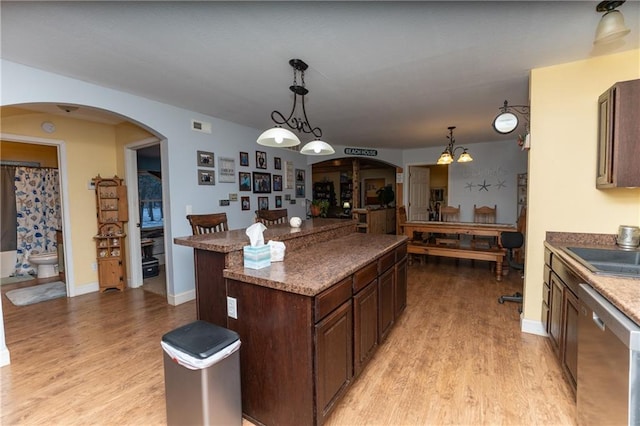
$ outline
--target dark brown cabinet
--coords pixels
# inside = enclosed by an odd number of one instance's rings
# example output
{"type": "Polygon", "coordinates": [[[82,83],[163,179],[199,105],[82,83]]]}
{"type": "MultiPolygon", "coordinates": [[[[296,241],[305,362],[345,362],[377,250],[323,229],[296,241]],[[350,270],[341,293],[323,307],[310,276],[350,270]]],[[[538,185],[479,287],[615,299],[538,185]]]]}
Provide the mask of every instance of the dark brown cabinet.
{"type": "Polygon", "coordinates": [[[375,279],[353,297],[354,307],[354,375],[358,376],[373,354],[378,344],[378,292],[377,279],[375,279]]]}
{"type": "Polygon", "coordinates": [[[241,368],[242,407],[244,416],[256,424],[295,424],[322,425],[339,400],[372,358],[380,342],[380,324],[384,324],[388,333],[406,304],[406,243],[381,256],[315,296],[308,296],[226,278],[226,296],[237,301],[237,318],[227,317],[227,327],[240,335],[242,346],[240,353],[241,368]]]}
{"type": "Polygon", "coordinates": [[[353,314],[352,301],[349,300],[315,326],[316,350],[316,369],[317,373],[316,391],[319,414],[324,418],[330,411],[334,403],[347,388],[353,378],[353,364],[352,347],[353,331],[352,318],[353,314]]]}
{"type": "Polygon", "coordinates": [[[640,79],[617,83],[599,97],[598,102],[598,146],[596,188],[601,189],[620,187],[640,187],[640,168],[637,161],[640,156],[640,144],[638,140],[640,133],[640,79]]]}
{"type": "Polygon", "coordinates": [[[559,361],[572,389],[576,392],[577,378],[577,345],[579,302],[577,292],[580,280],[576,274],[558,257],[545,250],[545,258],[551,265],[545,265],[545,280],[548,275],[549,285],[548,293],[548,308],[545,304],[545,297],[543,297],[543,314],[548,309],[547,331],[550,344],[559,361]]]}
{"type": "Polygon", "coordinates": [[[395,272],[394,268],[390,268],[382,273],[378,281],[378,340],[381,344],[386,338],[394,323],[395,317],[395,303],[394,298],[395,276],[395,272]]]}

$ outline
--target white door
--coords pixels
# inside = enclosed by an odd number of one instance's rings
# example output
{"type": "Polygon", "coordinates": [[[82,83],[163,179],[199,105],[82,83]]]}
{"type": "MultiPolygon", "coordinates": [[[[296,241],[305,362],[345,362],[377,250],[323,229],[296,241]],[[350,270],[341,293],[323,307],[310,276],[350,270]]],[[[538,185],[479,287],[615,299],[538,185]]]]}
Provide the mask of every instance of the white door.
{"type": "Polygon", "coordinates": [[[409,198],[408,221],[427,221],[429,217],[430,193],[430,168],[419,166],[409,166],[409,198]]]}

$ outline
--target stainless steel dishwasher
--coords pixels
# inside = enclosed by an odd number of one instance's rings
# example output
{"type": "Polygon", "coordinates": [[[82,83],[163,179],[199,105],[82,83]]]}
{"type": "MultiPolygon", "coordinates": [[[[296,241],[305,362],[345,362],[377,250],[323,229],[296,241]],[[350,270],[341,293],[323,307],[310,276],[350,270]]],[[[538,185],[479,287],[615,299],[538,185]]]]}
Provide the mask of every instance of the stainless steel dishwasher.
{"type": "Polygon", "coordinates": [[[577,409],[578,425],[640,425],[640,351],[640,328],[600,294],[587,284],[580,284],[579,289],[580,308],[578,328],[578,369],[577,392],[577,409]]]}

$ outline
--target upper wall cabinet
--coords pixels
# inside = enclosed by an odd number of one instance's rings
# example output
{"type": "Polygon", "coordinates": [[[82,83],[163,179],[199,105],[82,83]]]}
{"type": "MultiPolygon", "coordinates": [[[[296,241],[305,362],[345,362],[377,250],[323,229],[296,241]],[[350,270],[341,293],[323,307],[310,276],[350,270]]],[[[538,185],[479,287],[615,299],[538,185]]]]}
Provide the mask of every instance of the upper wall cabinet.
{"type": "Polygon", "coordinates": [[[597,171],[596,188],[601,189],[623,187],[640,187],[640,79],[617,83],[599,97],[598,101],[599,113],[598,146],[597,171]]]}

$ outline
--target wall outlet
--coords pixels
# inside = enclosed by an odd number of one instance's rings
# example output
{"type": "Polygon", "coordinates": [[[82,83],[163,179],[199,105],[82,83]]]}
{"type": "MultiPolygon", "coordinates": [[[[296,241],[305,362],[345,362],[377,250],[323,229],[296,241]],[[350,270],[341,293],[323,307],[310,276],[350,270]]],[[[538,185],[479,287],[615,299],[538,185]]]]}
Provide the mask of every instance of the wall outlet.
{"type": "Polygon", "coordinates": [[[94,272],[97,271],[97,264],[98,263],[94,262],[91,265],[92,272],[93,270],[94,272]]]}
{"type": "Polygon", "coordinates": [[[192,213],[192,205],[186,205],[186,206],[185,210],[187,215],[193,214],[192,213]]]}
{"type": "Polygon", "coordinates": [[[231,297],[227,297],[227,306],[228,316],[234,319],[237,319],[237,299],[231,297]]]}

